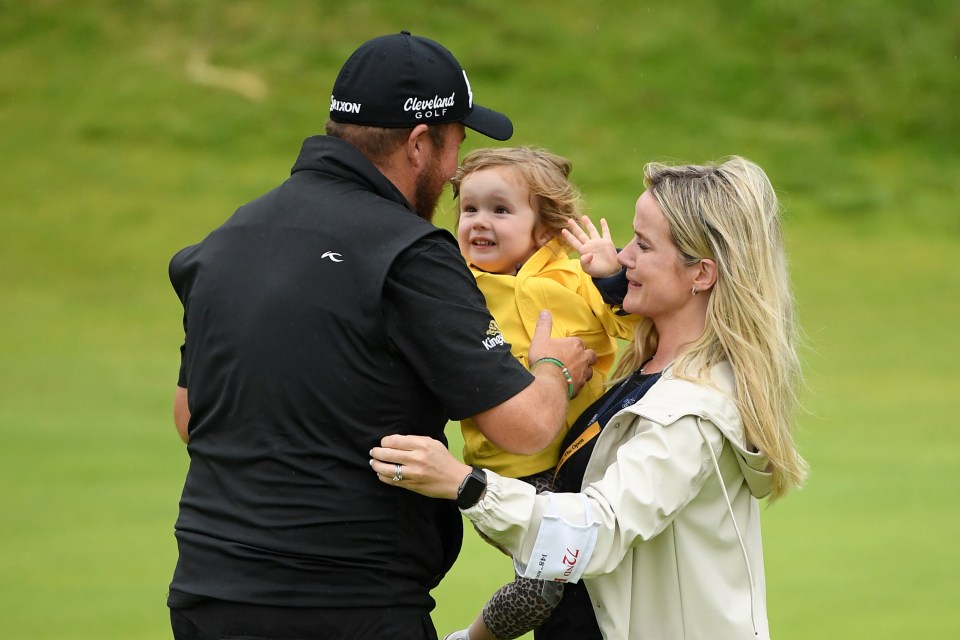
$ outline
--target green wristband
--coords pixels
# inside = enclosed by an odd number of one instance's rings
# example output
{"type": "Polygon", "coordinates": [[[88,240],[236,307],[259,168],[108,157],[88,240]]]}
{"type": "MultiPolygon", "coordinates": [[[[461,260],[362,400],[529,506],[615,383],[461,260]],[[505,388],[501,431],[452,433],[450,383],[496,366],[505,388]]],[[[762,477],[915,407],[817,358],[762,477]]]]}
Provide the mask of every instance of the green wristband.
{"type": "Polygon", "coordinates": [[[567,382],[568,400],[573,398],[575,389],[573,379],[566,365],[558,359],[551,357],[543,357],[534,362],[531,366],[531,370],[541,363],[546,362],[554,364],[560,368],[567,382]]]}

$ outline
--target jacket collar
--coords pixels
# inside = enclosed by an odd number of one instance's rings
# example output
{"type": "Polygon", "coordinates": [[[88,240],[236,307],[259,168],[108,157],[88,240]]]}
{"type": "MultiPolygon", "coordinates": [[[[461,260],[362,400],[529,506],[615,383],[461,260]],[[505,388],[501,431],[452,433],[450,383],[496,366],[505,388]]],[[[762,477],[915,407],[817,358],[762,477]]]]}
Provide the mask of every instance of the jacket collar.
{"type": "Polygon", "coordinates": [[[338,138],[324,135],[318,135],[307,138],[304,142],[299,155],[291,170],[291,175],[305,171],[315,171],[355,183],[385,198],[403,206],[414,214],[412,207],[403,195],[389,179],[371,162],[352,145],[338,138]]]}
{"type": "Polygon", "coordinates": [[[537,250],[523,265],[517,275],[518,279],[524,279],[529,276],[539,274],[547,270],[560,270],[575,273],[576,270],[559,236],[551,239],[537,250]]]}

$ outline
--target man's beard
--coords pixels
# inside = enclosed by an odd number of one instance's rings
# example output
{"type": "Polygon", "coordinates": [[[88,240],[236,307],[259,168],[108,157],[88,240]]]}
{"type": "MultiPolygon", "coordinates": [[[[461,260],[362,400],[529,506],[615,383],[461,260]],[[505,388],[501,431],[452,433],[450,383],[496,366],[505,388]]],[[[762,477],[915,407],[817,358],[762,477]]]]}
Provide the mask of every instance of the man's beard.
{"type": "Polygon", "coordinates": [[[436,153],[425,170],[418,176],[415,185],[413,208],[418,215],[428,221],[432,221],[434,213],[447,181],[442,175],[440,154],[436,153]]]}

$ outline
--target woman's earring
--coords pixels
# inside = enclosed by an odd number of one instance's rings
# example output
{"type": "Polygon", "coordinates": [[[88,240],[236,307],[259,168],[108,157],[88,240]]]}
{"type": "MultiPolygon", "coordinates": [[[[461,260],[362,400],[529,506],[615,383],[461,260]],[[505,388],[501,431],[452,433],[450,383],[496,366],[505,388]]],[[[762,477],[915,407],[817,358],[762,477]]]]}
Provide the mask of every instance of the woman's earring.
{"type": "Polygon", "coordinates": [[[693,286],[691,291],[693,296],[696,296],[698,293],[699,292],[695,285],[693,286]]]}

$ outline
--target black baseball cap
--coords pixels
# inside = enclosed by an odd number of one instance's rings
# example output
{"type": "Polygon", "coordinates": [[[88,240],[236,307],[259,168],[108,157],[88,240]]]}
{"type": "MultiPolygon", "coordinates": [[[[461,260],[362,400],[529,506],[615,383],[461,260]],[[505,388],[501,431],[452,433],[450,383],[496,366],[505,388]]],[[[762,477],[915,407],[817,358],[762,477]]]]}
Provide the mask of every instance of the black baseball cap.
{"type": "Polygon", "coordinates": [[[407,30],[397,34],[378,37],[364,43],[351,55],[343,66],[334,84],[330,106],[330,118],[337,122],[390,128],[456,122],[496,140],[508,140],[513,134],[513,125],[509,118],[500,113],[473,103],[473,93],[465,72],[456,59],[445,47],[430,39],[413,35],[407,30]]]}

